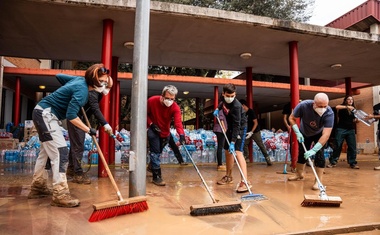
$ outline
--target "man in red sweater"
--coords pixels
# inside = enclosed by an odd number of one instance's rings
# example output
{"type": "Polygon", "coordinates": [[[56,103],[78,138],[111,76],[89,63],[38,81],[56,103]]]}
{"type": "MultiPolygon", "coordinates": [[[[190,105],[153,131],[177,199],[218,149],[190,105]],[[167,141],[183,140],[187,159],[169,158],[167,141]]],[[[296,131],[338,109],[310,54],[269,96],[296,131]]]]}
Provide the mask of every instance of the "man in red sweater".
{"type": "Polygon", "coordinates": [[[161,175],[160,160],[160,156],[163,149],[169,141],[170,135],[170,125],[173,118],[174,120],[174,125],[176,130],[180,137],[180,143],[185,144],[185,137],[181,117],[181,113],[180,108],[175,101],[175,98],[178,92],[177,87],[170,85],[168,85],[163,88],[162,94],[150,97],[147,103],[147,117],[148,133],[147,133],[150,151],[150,162],[153,175],[153,183],[159,186],[165,186],[166,184],[163,180],[161,175]]]}

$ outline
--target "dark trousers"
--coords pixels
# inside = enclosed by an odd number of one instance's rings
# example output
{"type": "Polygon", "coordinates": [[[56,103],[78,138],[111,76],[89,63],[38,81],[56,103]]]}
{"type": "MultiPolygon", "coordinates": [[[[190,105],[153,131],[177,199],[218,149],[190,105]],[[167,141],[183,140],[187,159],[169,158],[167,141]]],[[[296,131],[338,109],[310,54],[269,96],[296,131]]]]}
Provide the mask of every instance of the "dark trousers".
{"type": "Polygon", "coordinates": [[[223,164],[222,161],[222,156],[224,155],[222,155],[224,150],[225,138],[224,134],[221,132],[215,132],[215,133],[217,137],[217,162],[218,166],[222,165],[223,164]]]}
{"type": "Polygon", "coordinates": [[[334,149],[333,153],[329,160],[331,164],[336,164],[338,160],[342,150],[343,141],[346,140],[347,146],[347,156],[348,164],[352,165],[356,165],[357,163],[356,158],[357,152],[356,145],[356,141],[355,130],[353,129],[349,129],[337,128],[335,133],[336,149],[334,149]]]}
{"type": "Polygon", "coordinates": [[[67,121],[67,125],[69,136],[70,143],[69,160],[69,165],[68,167],[73,169],[75,174],[79,175],[83,174],[83,170],[81,166],[81,161],[83,157],[84,147],[85,136],[85,132],[74,125],[69,121],[67,121]]]}
{"type": "Polygon", "coordinates": [[[180,152],[178,147],[174,141],[174,139],[171,133],[170,135],[169,142],[169,146],[172,150],[179,163],[183,163],[184,161],[182,156],[180,152]]]}

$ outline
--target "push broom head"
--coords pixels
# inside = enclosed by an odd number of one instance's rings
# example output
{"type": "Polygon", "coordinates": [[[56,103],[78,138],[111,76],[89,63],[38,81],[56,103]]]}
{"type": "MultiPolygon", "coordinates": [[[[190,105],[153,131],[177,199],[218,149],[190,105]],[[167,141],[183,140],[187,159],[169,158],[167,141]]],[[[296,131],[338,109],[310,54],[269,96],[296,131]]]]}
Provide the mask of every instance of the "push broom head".
{"type": "Polygon", "coordinates": [[[241,197],[241,200],[244,201],[258,201],[267,200],[267,197],[261,194],[256,194],[250,193],[252,194],[245,195],[241,197]]]}
{"type": "Polygon", "coordinates": [[[342,204],[342,199],[338,196],[326,196],[326,197],[318,195],[304,195],[304,200],[301,204],[301,206],[308,207],[340,207],[341,202],[342,204]]]}
{"type": "Polygon", "coordinates": [[[190,214],[193,216],[199,216],[210,215],[227,213],[240,212],[241,212],[242,206],[240,201],[236,201],[234,202],[230,202],[216,203],[205,205],[194,205],[190,207],[190,214]]]}
{"type": "Polygon", "coordinates": [[[137,197],[133,197],[126,200],[118,201],[112,201],[95,204],[93,205],[94,211],[90,217],[88,222],[94,222],[122,215],[134,213],[141,212],[148,210],[148,205],[146,201],[147,200],[145,196],[139,196],[137,197]]]}

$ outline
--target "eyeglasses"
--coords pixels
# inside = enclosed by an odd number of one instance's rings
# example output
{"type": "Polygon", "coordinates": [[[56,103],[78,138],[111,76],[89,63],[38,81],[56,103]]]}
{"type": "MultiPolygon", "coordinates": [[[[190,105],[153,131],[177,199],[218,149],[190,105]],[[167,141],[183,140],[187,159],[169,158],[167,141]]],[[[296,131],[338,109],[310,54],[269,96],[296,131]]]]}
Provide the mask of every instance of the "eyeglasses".
{"type": "Polygon", "coordinates": [[[98,70],[104,74],[109,74],[110,71],[108,71],[110,70],[104,67],[102,67],[98,70]]]}

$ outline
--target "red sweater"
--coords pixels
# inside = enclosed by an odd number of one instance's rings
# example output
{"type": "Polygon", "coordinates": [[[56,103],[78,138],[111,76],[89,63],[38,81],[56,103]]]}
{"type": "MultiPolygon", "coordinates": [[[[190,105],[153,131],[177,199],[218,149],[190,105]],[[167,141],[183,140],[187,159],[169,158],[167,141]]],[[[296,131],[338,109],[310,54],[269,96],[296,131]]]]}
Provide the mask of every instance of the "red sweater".
{"type": "Polygon", "coordinates": [[[166,107],[163,103],[162,105],[160,101],[161,95],[156,95],[158,96],[153,96],[148,99],[147,104],[147,123],[148,127],[153,123],[159,127],[161,131],[160,137],[164,138],[170,136],[170,125],[173,117],[174,121],[174,126],[176,130],[179,135],[183,135],[184,133],[181,117],[181,113],[179,105],[175,101],[170,107],[166,107]]]}

